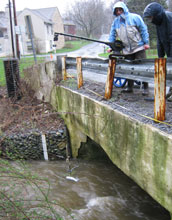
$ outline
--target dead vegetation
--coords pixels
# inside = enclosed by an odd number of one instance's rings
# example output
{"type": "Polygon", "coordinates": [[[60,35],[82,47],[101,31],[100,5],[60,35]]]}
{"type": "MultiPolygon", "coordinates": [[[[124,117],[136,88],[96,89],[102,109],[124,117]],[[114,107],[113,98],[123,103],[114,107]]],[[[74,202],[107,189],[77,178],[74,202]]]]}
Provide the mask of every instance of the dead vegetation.
{"type": "Polygon", "coordinates": [[[9,98],[7,92],[6,87],[0,87],[0,103],[1,101],[0,110],[0,131],[1,135],[4,134],[9,135],[13,133],[25,133],[34,130],[45,132],[49,130],[56,130],[64,127],[63,121],[58,114],[53,111],[52,106],[48,103],[42,102],[35,98],[34,93],[31,89],[29,89],[22,81],[21,87],[22,95],[21,99],[17,100],[16,100],[9,98]]]}

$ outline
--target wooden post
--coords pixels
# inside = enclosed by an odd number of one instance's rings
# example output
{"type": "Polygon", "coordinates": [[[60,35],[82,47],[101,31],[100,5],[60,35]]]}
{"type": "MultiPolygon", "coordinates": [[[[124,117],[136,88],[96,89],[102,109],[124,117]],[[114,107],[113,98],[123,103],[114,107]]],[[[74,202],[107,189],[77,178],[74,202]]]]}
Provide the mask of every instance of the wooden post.
{"type": "Polygon", "coordinates": [[[66,56],[62,57],[62,70],[63,80],[67,80],[67,76],[66,67],[66,56]]]}
{"type": "Polygon", "coordinates": [[[83,80],[82,65],[82,58],[81,57],[77,57],[76,59],[77,63],[77,76],[78,88],[81,88],[83,85],[83,80]]]}
{"type": "Polygon", "coordinates": [[[154,82],[154,119],[161,121],[164,121],[165,119],[166,101],[166,65],[166,58],[158,58],[156,59],[155,60],[155,65],[154,82]]]}
{"type": "Polygon", "coordinates": [[[107,79],[105,89],[105,99],[110,99],[112,95],[113,83],[115,71],[116,65],[116,59],[112,58],[114,59],[109,59],[109,64],[108,68],[107,79]]]}

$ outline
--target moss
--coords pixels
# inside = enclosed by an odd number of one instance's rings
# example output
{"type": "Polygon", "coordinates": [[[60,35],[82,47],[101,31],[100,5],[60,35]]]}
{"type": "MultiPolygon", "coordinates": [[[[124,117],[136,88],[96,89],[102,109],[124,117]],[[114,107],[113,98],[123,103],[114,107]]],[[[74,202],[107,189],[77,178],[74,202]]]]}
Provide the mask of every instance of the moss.
{"type": "MultiPolygon", "coordinates": [[[[165,173],[168,158],[168,164],[170,164],[170,157],[167,157],[167,150],[170,145],[171,147],[171,139],[167,136],[150,126],[137,121],[103,104],[69,90],[61,87],[58,90],[57,98],[58,96],[59,110],[70,113],[62,115],[66,124],[70,131],[72,141],[72,149],[76,157],[80,147],[81,142],[85,142],[86,136],[88,136],[103,148],[103,149],[114,164],[122,170],[125,174],[129,176],[155,199],[162,205],[171,211],[172,200],[171,200],[166,187],[166,183],[167,173],[165,173]],[[168,147],[168,141],[170,142],[168,147]]],[[[96,151],[89,152],[93,149],[84,148],[85,150],[82,149],[82,153],[88,152],[92,155],[96,155],[96,151]]],[[[169,181],[169,189],[171,188],[171,184],[169,181]]]]}
{"type": "Polygon", "coordinates": [[[137,126],[133,127],[129,126],[130,130],[129,132],[130,140],[130,146],[131,144],[130,151],[130,155],[129,164],[130,172],[134,174],[135,177],[137,175],[139,177],[141,173],[141,167],[142,155],[144,147],[145,142],[144,137],[144,133],[142,127],[135,125],[137,126]],[[133,137],[134,136],[136,137],[133,137]]]}
{"type": "Polygon", "coordinates": [[[164,204],[164,198],[165,188],[164,188],[166,184],[165,183],[165,172],[166,168],[167,152],[168,142],[165,138],[161,136],[156,132],[154,135],[153,157],[153,161],[154,177],[154,182],[156,189],[157,193],[157,197],[161,204],[164,204]]]}

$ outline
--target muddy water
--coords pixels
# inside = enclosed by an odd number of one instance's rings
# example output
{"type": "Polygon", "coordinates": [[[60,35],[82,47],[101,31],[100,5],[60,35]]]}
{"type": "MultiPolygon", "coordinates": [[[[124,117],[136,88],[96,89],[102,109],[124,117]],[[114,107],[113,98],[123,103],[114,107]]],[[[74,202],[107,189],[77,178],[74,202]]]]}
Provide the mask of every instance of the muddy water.
{"type": "Polygon", "coordinates": [[[157,203],[147,194],[110,162],[95,162],[77,161],[71,161],[71,168],[76,167],[70,174],[68,171],[68,166],[65,161],[51,162],[33,162],[30,164],[33,171],[37,173],[42,177],[48,177],[51,185],[50,198],[58,201],[65,207],[70,209],[73,215],[75,220],[170,220],[169,213],[157,203]],[[66,176],[74,177],[74,180],[67,179],[66,176]]]}

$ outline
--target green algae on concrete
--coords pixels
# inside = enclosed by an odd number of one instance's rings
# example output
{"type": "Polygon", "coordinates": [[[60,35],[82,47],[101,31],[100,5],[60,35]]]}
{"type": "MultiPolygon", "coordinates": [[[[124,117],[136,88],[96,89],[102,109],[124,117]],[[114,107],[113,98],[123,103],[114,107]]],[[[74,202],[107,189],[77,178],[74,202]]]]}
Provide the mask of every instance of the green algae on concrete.
{"type": "Polygon", "coordinates": [[[72,90],[73,86],[73,82],[70,83],[71,89],[56,85],[56,81],[58,77],[58,71],[55,71],[56,67],[55,63],[47,63],[30,69],[26,75],[28,84],[36,91],[36,96],[41,100],[44,96],[44,100],[51,103],[54,108],[63,118],[69,130],[71,141],[72,153],[74,157],[77,157],[80,147],[83,142],[87,142],[87,136],[101,146],[113,163],[121,169],[124,173],[130,177],[142,188],[171,213],[172,213],[172,141],[172,136],[166,134],[150,125],[142,123],[118,111],[113,109],[109,106],[85,96],[77,92],[72,90]]]}
{"type": "Polygon", "coordinates": [[[130,177],[156,200],[163,206],[171,212],[172,212],[172,199],[171,195],[172,189],[172,181],[170,184],[168,172],[171,178],[172,166],[170,163],[171,160],[169,156],[170,154],[172,157],[172,137],[147,124],[144,124],[121,113],[104,104],[66,88],[62,87],[57,87],[58,111],[65,112],[62,116],[70,132],[73,156],[77,157],[79,148],[81,143],[87,140],[87,136],[89,137],[101,146],[113,163],[121,169],[124,173],[130,177]]]}

